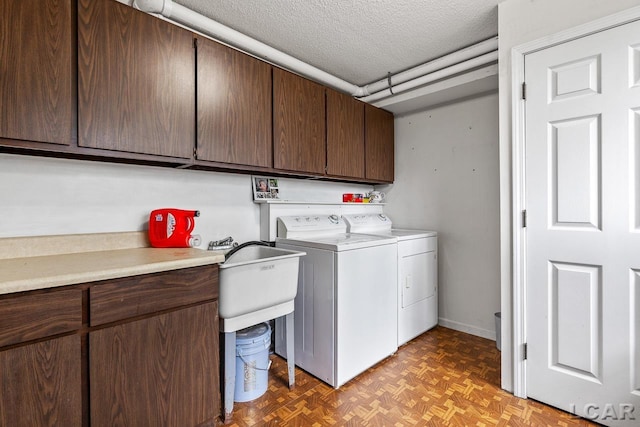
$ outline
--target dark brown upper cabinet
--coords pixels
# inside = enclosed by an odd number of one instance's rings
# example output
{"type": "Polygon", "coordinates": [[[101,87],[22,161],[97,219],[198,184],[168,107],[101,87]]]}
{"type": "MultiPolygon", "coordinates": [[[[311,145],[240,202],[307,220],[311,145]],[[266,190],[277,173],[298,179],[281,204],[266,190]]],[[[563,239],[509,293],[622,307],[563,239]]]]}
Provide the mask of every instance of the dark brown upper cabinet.
{"type": "Polygon", "coordinates": [[[272,167],[272,85],[270,65],[233,49],[205,38],[198,38],[197,51],[197,159],[202,160],[253,166],[272,167]]]}
{"type": "Polygon", "coordinates": [[[75,99],[75,39],[72,0],[0,0],[0,126],[0,138],[41,142],[64,145],[70,145],[75,139],[76,104],[75,99]]]}
{"type": "Polygon", "coordinates": [[[326,88],[327,138],[327,175],[360,178],[365,178],[365,152],[364,129],[364,104],[348,95],[326,88]]]}
{"type": "Polygon", "coordinates": [[[192,158],[195,136],[195,52],[192,33],[176,26],[113,0],[78,0],[78,137],[80,146],[125,152],[184,158],[192,158]]]}
{"type": "Polygon", "coordinates": [[[325,94],[325,87],[286,71],[273,67],[273,132],[274,154],[274,168],[283,170],[308,173],[324,176],[326,159],[325,94]]]}
{"type": "Polygon", "coordinates": [[[366,169],[365,178],[377,182],[393,182],[394,178],[394,118],[393,114],[384,110],[369,105],[365,105],[365,161],[366,169]]]}
{"type": "Polygon", "coordinates": [[[348,181],[377,183],[394,181],[394,154],[393,115],[292,73],[281,69],[114,0],[76,0],[52,0],[0,0],[0,132],[0,151],[7,147],[25,149],[37,154],[145,163],[152,162],[234,172],[260,171],[289,176],[311,176],[348,181]]]}

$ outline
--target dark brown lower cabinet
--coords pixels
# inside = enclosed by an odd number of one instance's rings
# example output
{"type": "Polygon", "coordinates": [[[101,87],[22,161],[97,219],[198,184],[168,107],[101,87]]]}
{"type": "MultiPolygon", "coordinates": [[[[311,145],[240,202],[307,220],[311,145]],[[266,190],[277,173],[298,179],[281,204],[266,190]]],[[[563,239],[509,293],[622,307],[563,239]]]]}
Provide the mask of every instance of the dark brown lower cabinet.
{"type": "Polygon", "coordinates": [[[99,330],[89,334],[90,397],[91,426],[133,426],[154,425],[185,426],[214,425],[219,414],[219,406],[211,396],[218,391],[218,352],[218,337],[217,316],[217,301],[99,330]]]}
{"type": "Polygon", "coordinates": [[[220,416],[218,297],[218,265],[210,265],[21,293],[0,295],[0,427],[65,426],[215,426],[220,416]]]}
{"type": "Polygon", "coordinates": [[[0,352],[0,426],[24,427],[41,426],[82,426],[81,335],[71,335],[1,351],[0,352]]]}

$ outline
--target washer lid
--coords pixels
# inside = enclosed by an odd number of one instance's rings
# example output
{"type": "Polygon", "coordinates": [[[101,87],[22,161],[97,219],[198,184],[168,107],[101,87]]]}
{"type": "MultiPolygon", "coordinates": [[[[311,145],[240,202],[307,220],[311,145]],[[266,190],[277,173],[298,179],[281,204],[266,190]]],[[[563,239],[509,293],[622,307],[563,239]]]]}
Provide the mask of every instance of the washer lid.
{"type": "Polygon", "coordinates": [[[396,244],[397,240],[395,237],[364,234],[346,233],[311,237],[277,238],[275,242],[311,248],[324,249],[334,251],[344,251],[389,244],[396,244]]]}
{"type": "Polygon", "coordinates": [[[392,229],[390,230],[376,231],[374,232],[376,235],[388,237],[394,237],[401,241],[409,240],[421,238],[436,237],[438,232],[426,230],[400,229],[392,229]]]}
{"type": "Polygon", "coordinates": [[[392,229],[390,231],[391,235],[396,237],[400,240],[407,240],[421,238],[434,237],[438,236],[436,231],[426,230],[402,229],[392,229]]]}

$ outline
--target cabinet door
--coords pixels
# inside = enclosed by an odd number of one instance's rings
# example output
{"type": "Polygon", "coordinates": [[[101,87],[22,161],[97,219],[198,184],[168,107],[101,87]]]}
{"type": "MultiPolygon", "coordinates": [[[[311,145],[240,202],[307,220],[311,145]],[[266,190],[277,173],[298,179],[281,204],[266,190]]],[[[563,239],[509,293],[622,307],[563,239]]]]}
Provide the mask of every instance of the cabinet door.
{"type": "Polygon", "coordinates": [[[68,287],[60,290],[56,289],[16,294],[8,294],[0,296],[0,347],[12,345],[79,330],[82,326],[82,290],[77,287],[68,287]]]}
{"type": "Polygon", "coordinates": [[[192,156],[195,140],[195,89],[193,36],[190,32],[113,0],[80,0],[78,4],[78,74],[79,146],[111,150],[187,158],[192,156]]]}
{"type": "Polygon", "coordinates": [[[217,302],[212,302],[104,329],[89,333],[90,406],[92,426],[137,426],[150,425],[193,426],[202,424],[213,425],[220,414],[219,379],[219,354],[217,302]]]}
{"type": "Polygon", "coordinates": [[[327,175],[361,178],[365,178],[364,131],[364,104],[354,99],[350,96],[328,88],[326,92],[327,130],[327,175]]]}
{"type": "Polygon", "coordinates": [[[268,167],[272,167],[272,105],[271,94],[272,90],[271,69],[270,65],[223,45],[204,38],[198,38],[197,50],[197,159],[236,164],[268,167]]]}
{"type": "Polygon", "coordinates": [[[394,119],[393,114],[381,109],[366,104],[365,109],[365,157],[366,171],[365,175],[367,179],[382,182],[393,182],[394,178],[394,119]]]}
{"type": "Polygon", "coordinates": [[[0,352],[0,426],[82,426],[81,339],[79,335],[73,335],[15,348],[0,352]]]}
{"type": "Polygon", "coordinates": [[[219,294],[218,277],[218,265],[209,265],[114,279],[92,286],[89,293],[89,320],[92,327],[167,310],[200,302],[217,299],[219,294]]]}
{"type": "Polygon", "coordinates": [[[73,51],[75,44],[72,21],[73,11],[70,0],[0,0],[0,102],[0,137],[5,138],[68,145],[75,140],[75,57],[73,51]]]}
{"type": "Polygon", "coordinates": [[[324,87],[308,80],[283,70],[273,68],[273,98],[274,168],[279,169],[323,175],[325,171],[326,153],[325,106],[324,87]]]}

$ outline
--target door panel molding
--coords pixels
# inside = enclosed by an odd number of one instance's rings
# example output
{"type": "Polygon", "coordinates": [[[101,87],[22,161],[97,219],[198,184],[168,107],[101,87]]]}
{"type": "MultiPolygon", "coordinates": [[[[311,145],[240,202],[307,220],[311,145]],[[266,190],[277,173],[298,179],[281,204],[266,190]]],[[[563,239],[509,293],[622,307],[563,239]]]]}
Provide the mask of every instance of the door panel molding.
{"type": "Polygon", "coordinates": [[[548,140],[551,144],[549,150],[551,154],[548,167],[552,175],[548,178],[551,184],[549,205],[551,209],[548,227],[556,229],[573,229],[580,228],[594,230],[601,230],[602,195],[601,184],[602,167],[601,162],[601,118],[598,114],[589,116],[572,118],[549,122],[549,133],[548,140]],[[576,187],[582,190],[576,192],[576,187]],[[576,140],[581,142],[576,145],[576,140]]]}
{"type": "Polygon", "coordinates": [[[633,379],[632,389],[631,393],[640,396],[640,331],[636,326],[638,324],[640,313],[640,270],[632,269],[629,274],[630,290],[630,297],[629,299],[631,304],[630,311],[631,329],[630,327],[631,334],[630,339],[632,355],[630,359],[635,361],[635,363],[631,368],[633,379]]]}
{"type": "Polygon", "coordinates": [[[550,96],[549,102],[556,102],[582,96],[587,96],[601,93],[600,55],[589,57],[554,66],[550,68],[552,84],[550,88],[550,96]]]}
{"type": "Polygon", "coordinates": [[[629,86],[632,87],[640,86],[640,44],[630,46],[630,62],[632,65],[632,69],[630,70],[629,81],[629,86]]]}
{"type": "Polygon", "coordinates": [[[602,266],[560,262],[551,262],[549,266],[549,279],[551,300],[548,314],[550,335],[550,346],[551,350],[549,366],[553,369],[590,381],[601,383],[602,363],[602,348],[601,344],[602,326],[602,266]],[[572,311],[575,316],[561,316],[561,312],[572,311]],[[574,352],[578,349],[578,358],[574,352]]]}
{"type": "Polygon", "coordinates": [[[630,184],[631,192],[631,207],[633,210],[631,217],[630,231],[640,232],[640,108],[630,110],[631,116],[629,122],[632,128],[630,131],[630,158],[631,166],[630,164],[631,180],[630,184]]]}

